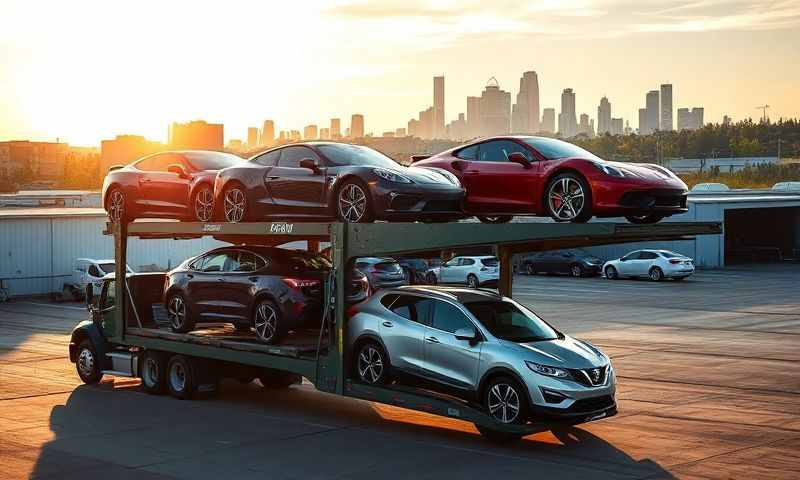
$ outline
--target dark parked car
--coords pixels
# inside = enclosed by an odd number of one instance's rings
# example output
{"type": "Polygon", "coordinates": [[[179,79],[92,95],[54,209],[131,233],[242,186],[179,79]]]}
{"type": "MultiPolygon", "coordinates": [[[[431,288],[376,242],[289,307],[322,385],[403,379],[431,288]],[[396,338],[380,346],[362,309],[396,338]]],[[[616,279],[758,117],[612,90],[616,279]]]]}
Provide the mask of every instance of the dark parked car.
{"type": "Polygon", "coordinates": [[[603,262],[603,260],[582,249],[567,249],[563,250],[549,251],[541,252],[525,257],[521,263],[521,267],[522,273],[533,275],[538,273],[557,274],[568,274],[576,277],[600,275],[603,262]]]}
{"type": "Polygon", "coordinates": [[[401,257],[395,257],[395,259],[400,265],[405,275],[407,284],[427,284],[427,273],[430,267],[427,261],[421,258],[401,257]]]}
{"type": "MultiPolygon", "coordinates": [[[[259,246],[234,246],[219,248],[188,260],[167,274],[164,296],[164,302],[173,332],[189,332],[198,322],[232,322],[238,330],[247,331],[253,328],[258,339],[265,343],[276,343],[285,332],[301,328],[320,327],[325,280],[332,266],[327,258],[301,251],[259,246]]],[[[362,301],[367,297],[369,289],[368,281],[364,275],[356,271],[353,275],[348,295],[348,302],[362,301]]]]}
{"type": "Polygon", "coordinates": [[[391,258],[366,257],[356,259],[355,268],[363,273],[367,276],[372,291],[376,291],[383,288],[389,288],[408,284],[407,283],[404,272],[400,264],[395,260],[391,258]]]}
{"type": "Polygon", "coordinates": [[[112,166],[105,178],[102,191],[103,205],[111,222],[131,221],[137,218],[171,218],[206,222],[212,219],[214,208],[213,183],[219,170],[244,162],[240,157],[227,153],[207,151],[170,151],[147,156],[126,166],[112,166]]]}
{"type": "Polygon", "coordinates": [[[217,177],[214,192],[218,204],[217,215],[222,221],[237,222],[270,218],[315,219],[336,218],[345,222],[371,222],[376,219],[397,220],[449,220],[463,217],[461,206],[464,191],[455,175],[443,169],[433,168],[404,167],[383,154],[368,147],[330,142],[309,142],[279,147],[260,154],[241,164],[221,171],[217,177]]]}

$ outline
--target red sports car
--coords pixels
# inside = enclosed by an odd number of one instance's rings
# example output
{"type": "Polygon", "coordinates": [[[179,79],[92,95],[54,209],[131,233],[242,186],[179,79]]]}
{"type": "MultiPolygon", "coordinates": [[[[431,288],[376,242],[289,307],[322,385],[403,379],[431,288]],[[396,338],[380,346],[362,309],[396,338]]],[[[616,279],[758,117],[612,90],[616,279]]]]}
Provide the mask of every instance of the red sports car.
{"type": "Polygon", "coordinates": [[[467,192],[463,205],[465,213],[476,216],[484,223],[502,223],[510,221],[514,215],[548,215],[558,222],[586,222],[592,217],[612,217],[623,216],[633,223],[655,223],[668,216],[687,211],[687,185],[671,171],[658,165],[637,163],[623,163],[606,161],[579,147],[557,139],[532,136],[501,136],[481,139],[426,158],[413,157],[414,166],[444,168],[455,174],[467,192]]]}

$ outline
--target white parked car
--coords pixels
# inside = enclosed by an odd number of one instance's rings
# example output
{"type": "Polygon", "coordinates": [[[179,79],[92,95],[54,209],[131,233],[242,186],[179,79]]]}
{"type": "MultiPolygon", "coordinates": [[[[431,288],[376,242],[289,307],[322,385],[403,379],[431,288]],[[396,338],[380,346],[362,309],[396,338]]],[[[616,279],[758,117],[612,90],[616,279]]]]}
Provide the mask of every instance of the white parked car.
{"type": "MultiPolygon", "coordinates": [[[[115,260],[111,259],[100,260],[87,258],[79,258],[74,261],[71,277],[69,281],[64,283],[62,291],[62,295],[64,299],[68,299],[79,300],[83,298],[87,283],[92,283],[97,291],[102,285],[103,279],[106,275],[115,271],[115,260]]],[[[127,269],[129,273],[133,273],[133,270],[128,265],[127,269]]]]}
{"type": "Polygon", "coordinates": [[[436,279],[437,283],[466,285],[472,288],[478,288],[484,286],[496,286],[499,278],[499,263],[497,258],[493,256],[457,256],[441,265],[436,273],[436,279]]]}
{"type": "Polygon", "coordinates": [[[626,277],[647,277],[654,281],[659,281],[665,278],[672,278],[676,280],[682,280],[693,274],[695,270],[692,259],[677,253],[665,250],[636,250],[618,259],[609,261],[604,264],[603,273],[607,279],[616,279],[626,277]]]}

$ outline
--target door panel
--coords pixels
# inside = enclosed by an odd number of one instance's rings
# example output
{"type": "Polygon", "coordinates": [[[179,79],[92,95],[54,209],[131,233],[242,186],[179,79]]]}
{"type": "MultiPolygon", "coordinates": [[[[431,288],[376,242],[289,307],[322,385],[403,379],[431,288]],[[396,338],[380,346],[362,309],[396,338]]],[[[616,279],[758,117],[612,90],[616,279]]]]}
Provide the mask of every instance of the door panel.
{"type": "Polygon", "coordinates": [[[297,146],[282,149],[278,165],[269,170],[265,179],[269,190],[275,204],[276,214],[293,215],[325,215],[325,190],[327,186],[324,166],[321,172],[316,173],[309,169],[299,167],[300,160],[307,158],[320,162],[319,158],[314,151],[307,147],[297,146]]]}
{"type": "Polygon", "coordinates": [[[515,142],[508,140],[496,140],[480,144],[477,159],[468,162],[462,174],[462,182],[467,191],[466,203],[470,210],[501,213],[506,211],[515,212],[533,212],[538,201],[532,193],[539,190],[535,187],[540,180],[540,165],[529,151],[515,142]],[[531,161],[531,168],[526,168],[519,164],[508,161],[508,155],[514,152],[524,153],[531,161]]]}
{"type": "Polygon", "coordinates": [[[170,164],[181,164],[188,173],[189,168],[180,156],[172,154],[161,154],[145,160],[136,165],[143,170],[139,177],[139,191],[142,198],[139,203],[145,212],[156,214],[164,214],[172,216],[186,216],[190,210],[188,202],[190,178],[182,178],[177,174],[166,171],[170,164]]]}
{"type": "Polygon", "coordinates": [[[392,366],[413,374],[420,375],[424,373],[424,357],[423,342],[431,309],[432,300],[408,295],[401,295],[392,305],[391,309],[392,313],[381,322],[380,329],[381,338],[386,346],[392,366]]]}
{"type": "Polygon", "coordinates": [[[432,324],[426,331],[424,344],[425,356],[425,364],[431,379],[463,389],[473,390],[477,389],[477,373],[481,349],[481,341],[471,345],[469,341],[456,339],[453,332],[464,327],[475,327],[462,311],[454,305],[443,301],[435,300],[432,324]]]}

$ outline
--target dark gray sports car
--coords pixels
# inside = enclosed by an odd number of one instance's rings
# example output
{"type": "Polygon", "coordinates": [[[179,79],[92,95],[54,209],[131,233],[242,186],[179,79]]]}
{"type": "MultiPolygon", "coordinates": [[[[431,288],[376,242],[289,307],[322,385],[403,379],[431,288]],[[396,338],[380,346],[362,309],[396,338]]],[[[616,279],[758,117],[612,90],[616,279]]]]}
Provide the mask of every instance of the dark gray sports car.
{"type": "Polygon", "coordinates": [[[375,220],[424,221],[444,221],[462,218],[461,205],[464,191],[456,177],[446,170],[435,168],[405,167],[370,147],[330,142],[307,142],[288,145],[266,151],[239,165],[220,171],[215,181],[216,218],[230,222],[255,221],[267,218],[285,217],[297,219],[324,219],[336,218],[344,222],[371,222],[375,220]]]}

